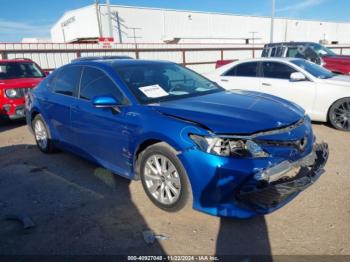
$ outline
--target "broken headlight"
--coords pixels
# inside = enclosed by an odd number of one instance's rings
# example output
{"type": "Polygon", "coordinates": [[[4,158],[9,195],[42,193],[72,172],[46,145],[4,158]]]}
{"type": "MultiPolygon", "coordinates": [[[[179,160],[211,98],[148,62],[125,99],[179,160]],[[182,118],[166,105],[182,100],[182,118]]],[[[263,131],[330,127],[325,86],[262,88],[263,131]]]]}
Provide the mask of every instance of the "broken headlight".
{"type": "Polygon", "coordinates": [[[203,136],[192,134],[191,133],[190,137],[199,148],[200,149],[205,152],[221,156],[246,157],[255,157],[253,158],[267,157],[269,156],[258,144],[251,140],[238,139],[224,138],[213,136],[203,136]]]}

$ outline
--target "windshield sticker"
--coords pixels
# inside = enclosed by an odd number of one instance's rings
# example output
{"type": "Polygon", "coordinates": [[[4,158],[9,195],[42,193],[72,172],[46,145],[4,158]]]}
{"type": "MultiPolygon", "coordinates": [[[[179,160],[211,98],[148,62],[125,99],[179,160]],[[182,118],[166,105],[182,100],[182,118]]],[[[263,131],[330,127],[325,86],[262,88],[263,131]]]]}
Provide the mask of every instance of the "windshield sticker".
{"type": "Polygon", "coordinates": [[[162,87],[157,84],[155,85],[153,85],[141,87],[138,89],[143,92],[147,97],[151,98],[155,98],[167,96],[169,95],[162,87]]]}

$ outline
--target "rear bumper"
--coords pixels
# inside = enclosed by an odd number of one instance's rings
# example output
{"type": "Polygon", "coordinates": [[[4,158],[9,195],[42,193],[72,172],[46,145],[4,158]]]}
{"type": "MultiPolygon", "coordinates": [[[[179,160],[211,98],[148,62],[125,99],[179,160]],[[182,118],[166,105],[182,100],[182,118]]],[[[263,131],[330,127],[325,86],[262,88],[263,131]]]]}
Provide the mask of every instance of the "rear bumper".
{"type": "Polygon", "coordinates": [[[253,209],[258,213],[265,214],[270,212],[277,208],[282,206],[297,195],[299,193],[314,183],[324,172],[324,167],[328,159],[328,145],[324,143],[320,144],[316,144],[312,153],[299,161],[287,164],[281,163],[284,167],[283,169],[278,169],[278,166],[262,171],[269,174],[270,178],[277,176],[273,181],[261,180],[256,180],[256,177],[249,180],[242,186],[236,195],[235,199],[247,206],[249,209],[253,209]]]}

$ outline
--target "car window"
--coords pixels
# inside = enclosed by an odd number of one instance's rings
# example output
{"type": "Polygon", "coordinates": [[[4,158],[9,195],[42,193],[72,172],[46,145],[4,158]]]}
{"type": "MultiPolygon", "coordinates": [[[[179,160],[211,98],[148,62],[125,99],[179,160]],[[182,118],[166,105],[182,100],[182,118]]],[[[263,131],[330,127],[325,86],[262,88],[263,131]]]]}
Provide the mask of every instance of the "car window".
{"type": "Polygon", "coordinates": [[[35,63],[31,62],[1,62],[0,65],[0,79],[7,79],[28,78],[41,78],[45,77],[45,76],[41,70],[35,63]]]}
{"type": "Polygon", "coordinates": [[[226,76],[231,76],[250,77],[256,77],[257,75],[257,62],[246,62],[248,63],[243,63],[236,66],[231,69],[224,74],[226,76]]]}
{"type": "Polygon", "coordinates": [[[299,51],[300,50],[296,47],[289,47],[287,51],[287,55],[285,56],[289,57],[300,58],[305,58],[305,55],[299,51]]]}
{"type": "Polygon", "coordinates": [[[78,85],[80,80],[82,67],[80,66],[72,66],[61,69],[60,71],[59,71],[57,76],[54,81],[54,85],[52,87],[52,91],[56,93],[65,95],[70,96],[76,96],[77,94],[78,85]]]}
{"type": "Polygon", "coordinates": [[[281,46],[276,47],[272,48],[271,55],[269,56],[274,57],[282,57],[284,53],[285,47],[281,46]]]}
{"type": "Polygon", "coordinates": [[[221,87],[198,74],[193,71],[174,63],[162,62],[142,62],[136,63],[132,62],[121,65],[116,63],[114,68],[121,79],[127,87],[133,94],[140,103],[144,104],[181,99],[181,98],[198,96],[223,91],[221,87]]]}
{"type": "Polygon", "coordinates": [[[270,48],[269,50],[269,48],[264,48],[261,55],[263,57],[268,57],[269,53],[270,48]]]}
{"type": "Polygon", "coordinates": [[[102,71],[96,68],[90,67],[85,67],[83,71],[80,87],[80,99],[90,100],[94,97],[99,96],[112,96],[116,98],[116,99],[124,104],[126,100],[121,92],[114,82],[102,71]]]}
{"type": "Polygon", "coordinates": [[[285,64],[276,62],[263,62],[263,76],[267,78],[289,79],[290,79],[290,75],[295,72],[297,72],[295,69],[285,64]]]}
{"type": "Polygon", "coordinates": [[[315,77],[322,79],[327,79],[331,78],[335,76],[335,74],[321,66],[318,65],[310,62],[306,60],[299,59],[297,60],[290,61],[294,64],[300,67],[315,77]]]}

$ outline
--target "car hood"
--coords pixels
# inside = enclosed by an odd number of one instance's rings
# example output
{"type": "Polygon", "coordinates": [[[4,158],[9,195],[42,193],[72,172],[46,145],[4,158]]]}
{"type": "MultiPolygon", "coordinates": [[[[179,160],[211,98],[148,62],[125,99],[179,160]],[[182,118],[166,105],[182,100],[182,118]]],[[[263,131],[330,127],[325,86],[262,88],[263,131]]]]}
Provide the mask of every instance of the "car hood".
{"type": "Polygon", "coordinates": [[[328,84],[340,86],[346,86],[350,87],[350,76],[346,75],[337,75],[331,78],[323,80],[328,84]]]}
{"type": "Polygon", "coordinates": [[[304,110],[290,102],[270,95],[254,92],[236,90],[232,91],[224,91],[212,94],[158,103],[149,106],[156,110],[166,115],[179,118],[186,121],[191,121],[206,127],[217,134],[251,134],[262,131],[285,127],[299,121],[304,115],[304,110]]]}
{"type": "Polygon", "coordinates": [[[17,79],[0,79],[0,88],[25,88],[31,88],[36,86],[43,78],[19,78],[17,79]]]}

